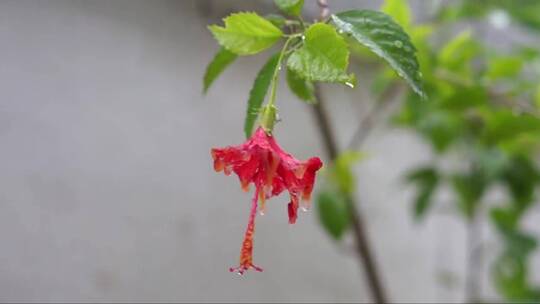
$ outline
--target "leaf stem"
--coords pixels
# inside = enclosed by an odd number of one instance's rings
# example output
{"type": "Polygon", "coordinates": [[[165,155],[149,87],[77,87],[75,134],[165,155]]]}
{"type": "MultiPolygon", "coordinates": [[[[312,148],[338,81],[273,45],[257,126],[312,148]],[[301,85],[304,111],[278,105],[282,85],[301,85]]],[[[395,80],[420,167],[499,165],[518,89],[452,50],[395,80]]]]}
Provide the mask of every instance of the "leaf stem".
{"type": "Polygon", "coordinates": [[[272,77],[271,84],[270,98],[268,102],[268,106],[274,106],[275,102],[277,85],[278,75],[279,77],[279,72],[281,69],[281,64],[287,49],[291,41],[301,35],[301,34],[302,33],[298,34],[289,35],[279,55],[277,64],[272,77]]]}

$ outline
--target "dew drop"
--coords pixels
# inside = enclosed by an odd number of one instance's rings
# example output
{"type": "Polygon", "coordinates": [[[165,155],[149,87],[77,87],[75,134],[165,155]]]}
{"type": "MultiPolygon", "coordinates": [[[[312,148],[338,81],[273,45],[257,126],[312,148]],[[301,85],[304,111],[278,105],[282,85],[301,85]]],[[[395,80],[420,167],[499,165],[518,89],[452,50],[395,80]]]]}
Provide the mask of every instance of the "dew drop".
{"type": "Polygon", "coordinates": [[[339,35],[340,34],[343,34],[343,30],[338,30],[339,35]]]}
{"type": "Polygon", "coordinates": [[[265,214],[266,213],[262,210],[259,211],[260,216],[264,216],[265,214]]]}
{"type": "Polygon", "coordinates": [[[306,212],[309,210],[309,209],[304,206],[302,206],[301,209],[301,211],[306,212]]]}
{"type": "Polygon", "coordinates": [[[346,85],[351,88],[354,88],[354,84],[353,84],[349,82],[345,82],[345,86],[346,85]]]}
{"type": "Polygon", "coordinates": [[[397,48],[401,48],[403,46],[403,42],[398,40],[396,40],[395,42],[394,40],[394,44],[397,48]]]}
{"type": "Polygon", "coordinates": [[[418,77],[421,77],[419,78],[423,77],[423,76],[422,72],[418,71],[417,73],[418,77]]]}

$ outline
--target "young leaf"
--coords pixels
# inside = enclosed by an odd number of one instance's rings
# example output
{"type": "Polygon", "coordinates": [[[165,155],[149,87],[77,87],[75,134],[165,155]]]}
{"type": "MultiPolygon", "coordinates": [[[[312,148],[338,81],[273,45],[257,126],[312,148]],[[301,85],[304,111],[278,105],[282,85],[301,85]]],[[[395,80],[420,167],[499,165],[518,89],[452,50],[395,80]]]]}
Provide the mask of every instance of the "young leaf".
{"type": "Polygon", "coordinates": [[[279,8],[279,9],[288,14],[295,16],[300,16],[302,8],[303,8],[304,0],[274,0],[274,1],[279,8]]]}
{"type": "Polygon", "coordinates": [[[203,80],[203,93],[206,93],[208,89],[214,81],[226,68],[228,66],[237,58],[237,55],[229,51],[222,47],[221,47],[207,67],[203,80]]]}
{"type": "Polygon", "coordinates": [[[338,82],[346,83],[351,87],[355,80],[353,75],[348,75],[346,71],[348,64],[349,52],[346,43],[342,37],[337,34],[335,29],[331,26],[323,23],[315,23],[309,27],[305,33],[305,40],[303,46],[290,55],[287,63],[289,68],[300,75],[303,78],[309,81],[338,82]]]}
{"type": "Polygon", "coordinates": [[[227,49],[232,52],[239,55],[249,55],[257,53],[270,47],[280,39],[283,35],[282,31],[269,21],[254,13],[236,13],[229,16],[224,19],[225,27],[214,25],[209,26],[209,30],[211,31],[218,42],[227,49]]]}
{"type": "Polygon", "coordinates": [[[288,68],[287,69],[286,79],[289,87],[294,94],[301,100],[311,104],[316,102],[314,91],[314,87],[312,82],[304,80],[295,72],[288,68]]]}
{"type": "Polygon", "coordinates": [[[245,135],[248,137],[251,135],[253,128],[259,114],[261,106],[264,100],[271,82],[274,71],[277,67],[279,59],[279,53],[269,58],[269,59],[259,72],[255,80],[249,95],[248,105],[246,115],[244,126],[245,135]]]}
{"type": "Polygon", "coordinates": [[[326,191],[320,193],[317,198],[317,202],[316,204],[320,222],[327,232],[336,240],[340,240],[347,229],[349,225],[349,219],[345,202],[343,196],[338,192],[326,191]]]}
{"type": "Polygon", "coordinates": [[[419,65],[416,56],[416,49],[401,26],[396,23],[392,18],[385,14],[380,12],[368,10],[351,10],[333,15],[332,19],[336,26],[339,30],[352,35],[359,43],[365,46],[379,56],[386,60],[399,76],[403,77],[417,94],[425,98],[425,93],[422,87],[419,65]]]}
{"type": "Polygon", "coordinates": [[[411,11],[407,0],[386,0],[384,4],[381,8],[381,11],[393,17],[395,21],[403,27],[408,28],[411,23],[411,11]]]}

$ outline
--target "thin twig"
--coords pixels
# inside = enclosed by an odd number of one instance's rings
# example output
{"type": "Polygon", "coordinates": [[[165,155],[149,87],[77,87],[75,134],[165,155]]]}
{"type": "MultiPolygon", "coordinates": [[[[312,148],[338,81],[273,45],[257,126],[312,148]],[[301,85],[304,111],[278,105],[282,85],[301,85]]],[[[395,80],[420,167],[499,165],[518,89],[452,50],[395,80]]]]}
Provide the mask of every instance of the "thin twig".
{"type": "Polygon", "coordinates": [[[329,17],[330,12],[328,2],[327,0],[317,0],[317,3],[319,7],[320,11],[319,20],[324,20],[329,17]]]}
{"type": "MultiPolygon", "coordinates": [[[[374,302],[379,303],[386,303],[386,297],[379,273],[376,265],[365,229],[363,219],[357,207],[357,203],[352,196],[347,196],[346,204],[352,227],[353,233],[355,237],[356,248],[358,257],[364,267],[366,277],[372,297],[374,302]]],[[[320,133],[324,143],[325,152],[331,160],[335,160],[339,152],[331,127],[327,113],[324,107],[325,103],[320,91],[320,88],[316,83],[315,88],[315,95],[318,102],[313,107],[320,133]]]]}
{"type": "Polygon", "coordinates": [[[371,110],[360,122],[358,127],[353,135],[351,140],[348,146],[347,145],[347,150],[355,150],[360,147],[376,125],[376,119],[381,112],[387,107],[398,100],[397,96],[401,93],[401,86],[397,84],[393,84],[388,86],[384,92],[380,94],[371,110]]]}
{"type": "MultiPolygon", "coordinates": [[[[363,220],[352,195],[347,195],[346,204],[356,242],[357,252],[359,260],[364,267],[365,273],[373,301],[377,303],[386,303],[386,297],[384,290],[372,253],[364,226],[363,220]]],[[[328,156],[331,160],[335,160],[339,154],[339,150],[335,138],[331,129],[331,125],[326,111],[324,99],[321,94],[320,87],[315,83],[315,96],[318,102],[313,107],[315,116],[317,120],[320,133],[323,140],[325,149],[328,156]]],[[[319,19],[324,20],[329,17],[330,12],[327,0],[318,0],[317,2],[320,9],[320,14],[319,19]]]]}

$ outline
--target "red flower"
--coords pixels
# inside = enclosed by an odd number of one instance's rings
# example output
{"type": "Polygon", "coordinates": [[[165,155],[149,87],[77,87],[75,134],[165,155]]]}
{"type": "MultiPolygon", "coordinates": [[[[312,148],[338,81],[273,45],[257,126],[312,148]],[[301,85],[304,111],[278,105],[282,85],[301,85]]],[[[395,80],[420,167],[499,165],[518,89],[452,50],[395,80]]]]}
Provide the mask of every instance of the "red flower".
{"type": "Polygon", "coordinates": [[[220,149],[215,148],[211,151],[214,162],[214,169],[218,172],[223,171],[227,176],[234,172],[238,175],[243,189],[248,192],[250,183],[256,185],[248,224],[241,251],[239,268],[230,268],[231,273],[235,271],[242,274],[251,267],[260,272],[262,269],[254,265],[252,260],[253,242],[253,237],[255,226],[255,218],[259,200],[262,215],[265,207],[265,200],[278,195],[287,188],[291,199],[288,205],[289,224],[296,222],[300,199],[303,203],[303,208],[307,209],[314,183],[316,171],[321,168],[322,162],[318,157],[314,157],[304,162],[298,160],[280,148],[272,136],[266,133],[260,126],[249,140],[238,146],[231,146],[220,149]]]}

